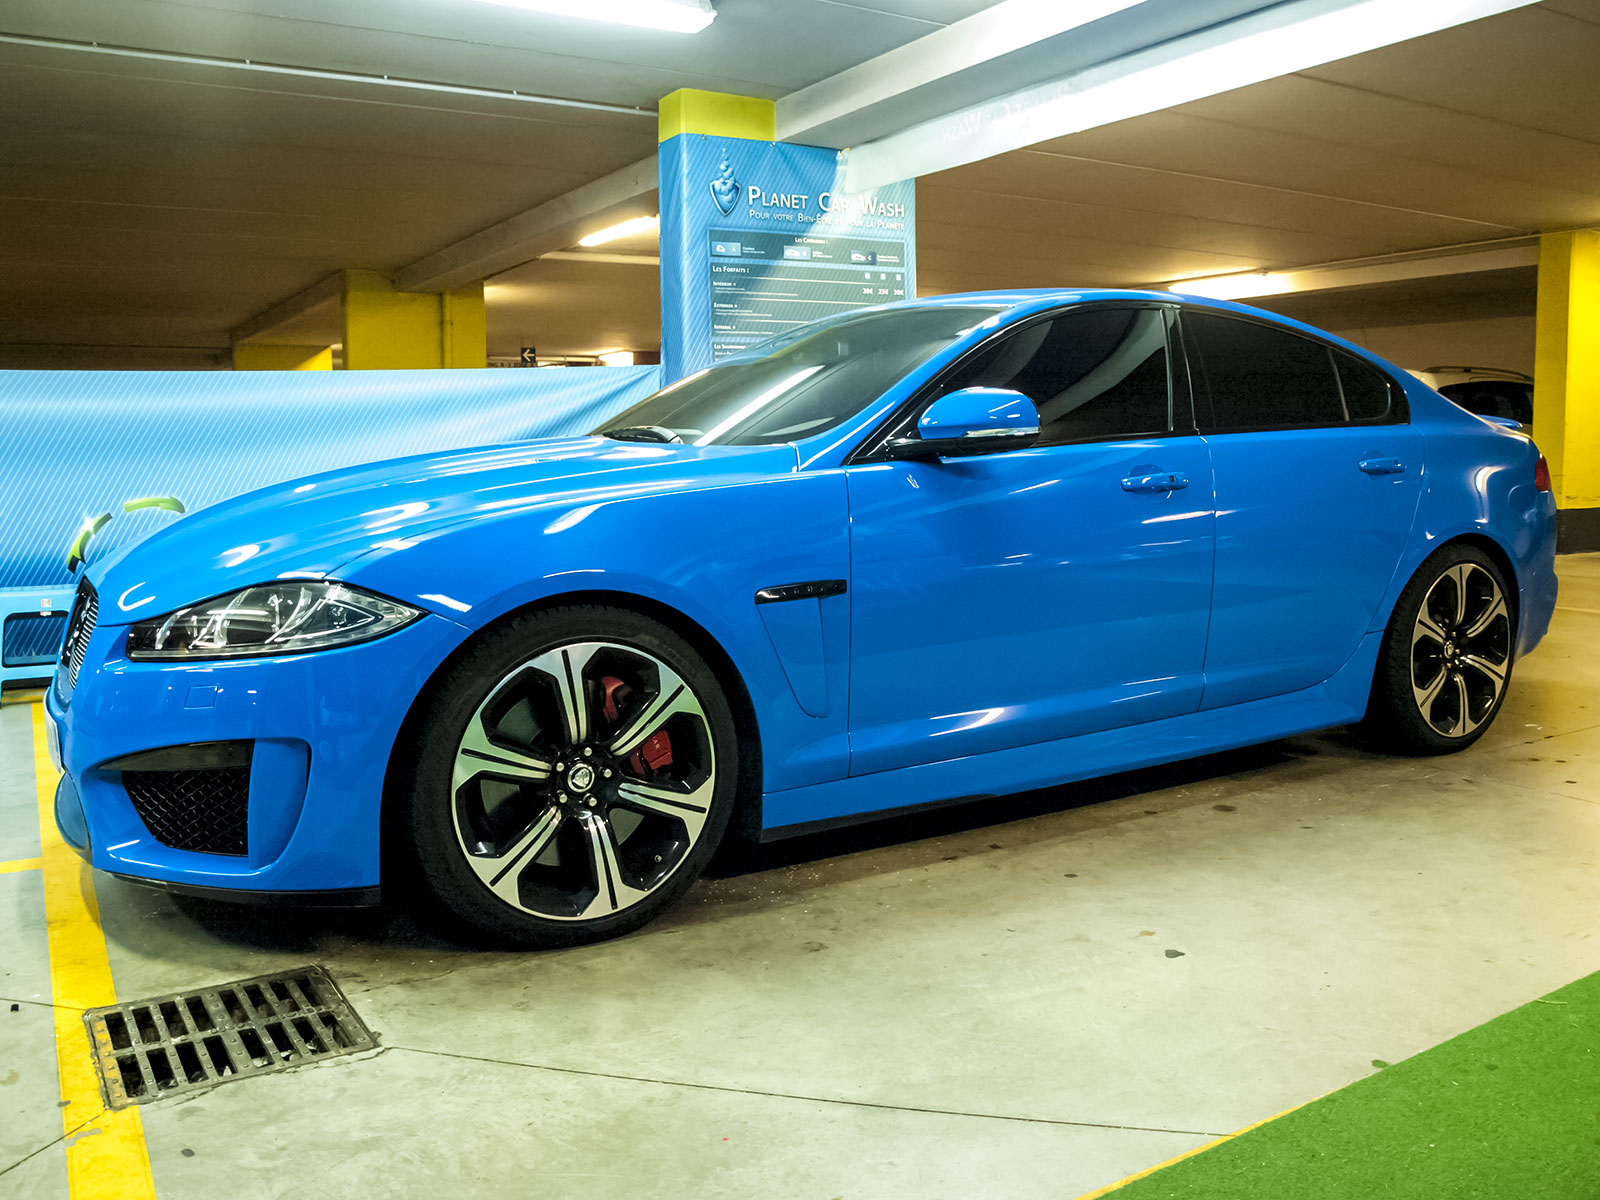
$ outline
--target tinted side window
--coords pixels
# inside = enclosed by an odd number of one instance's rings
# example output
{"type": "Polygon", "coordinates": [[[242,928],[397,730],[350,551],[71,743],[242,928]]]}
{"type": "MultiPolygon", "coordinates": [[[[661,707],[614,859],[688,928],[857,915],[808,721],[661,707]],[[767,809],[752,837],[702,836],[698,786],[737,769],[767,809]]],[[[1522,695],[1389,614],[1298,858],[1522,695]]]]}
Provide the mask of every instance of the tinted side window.
{"type": "Polygon", "coordinates": [[[941,393],[974,386],[1010,388],[1028,395],[1040,411],[1042,445],[1115,437],[1165,433],[1169,428],[1168,344],[1164,312],[1159,310],[1092,308],[1033,323],[1018,331],[1002,334],[956,371],[941,387],[941,393]]]}
{"type": "Polygon", "coordinates": [[[1393,400],[1390,382],[1375,368],[1353,356],[1340,351],[1333,351],[1348,419],[1353,422],[1382,421],[1390,416],[1393,400]]]}
{"type": "Polygon", "coordinates": [[[1218,430],[1343,424],[1344,411],[1329,347],[1264,323],[1187,310],[1181,319],[1192,350],[1201,394],[1209,393],[1209,421],[1201,404],[1201,427],[1218,430]]]}

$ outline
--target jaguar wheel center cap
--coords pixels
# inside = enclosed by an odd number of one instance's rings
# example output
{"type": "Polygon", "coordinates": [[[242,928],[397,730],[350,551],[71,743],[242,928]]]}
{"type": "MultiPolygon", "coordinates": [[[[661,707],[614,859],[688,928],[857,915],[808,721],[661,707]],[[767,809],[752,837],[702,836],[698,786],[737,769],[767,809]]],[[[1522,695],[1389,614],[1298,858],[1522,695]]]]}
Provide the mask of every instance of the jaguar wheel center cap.
{"type": "Polygon", "coordinates": [[[568,773],[567,780],[568,786],[572,791],[581,793],[586,792],[595,784],[595,771],[593,767],[585,763],[580,763],[572,767],[568,773]]]}

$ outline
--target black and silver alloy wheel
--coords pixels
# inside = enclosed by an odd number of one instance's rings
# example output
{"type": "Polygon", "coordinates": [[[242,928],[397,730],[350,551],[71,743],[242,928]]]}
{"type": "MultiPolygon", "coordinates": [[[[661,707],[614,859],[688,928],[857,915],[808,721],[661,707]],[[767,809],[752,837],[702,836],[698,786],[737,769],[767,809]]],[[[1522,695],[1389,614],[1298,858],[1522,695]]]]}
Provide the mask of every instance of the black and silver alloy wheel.
{"type": "Polygon", "coordinates": [[[409,805],[416,859],[430,890],[445,907],[481,930],[527,945],[565,945],[607,937],[639,926],[670,904],[699,875],[728,822],[737,752],[731,713],[712,672],[676,634],[634,613],[572,607],[524,617],[490,633],[444,682],[422,733],[409,805]]]}
{"type": "Polygon", "coordinates": [[[1476,545],[1455,542],[1440,549],[1422,564],[1400,595],[1381,646],[1364,727],[1369,735],[1385,747],[1407,753],[1436,754],[1463,749],[1485,733],[1503,704],[1513,664],[1516,612],[1502,568],[1476,545]]]}
{"type": "Polygon", "coordinates": [[[1411,637],[1411,685],[1417,707],[1424,720],[1440,735],[1456,739],[1470,735],[1494,712],[1507,681],[1510,651],[1510,614],[1499,583],[1483,566],[1465,561],[1447,568],[1427,590],[1417,613],[1411,637]]]}
{"type": "Polygon", "coordinates": [[[612,915],[643,900],[683,862],[704,829],[716,780],[715,754],[702,706],[686,683],[666,663],[642,650],[606,642],[582,642],[554,648],[512,671],[494,689],[472,717],[457,747],[452,783],[455,830],[461,848],[477,877],[503,902],[551,920],[585,920],[612,915]]]}

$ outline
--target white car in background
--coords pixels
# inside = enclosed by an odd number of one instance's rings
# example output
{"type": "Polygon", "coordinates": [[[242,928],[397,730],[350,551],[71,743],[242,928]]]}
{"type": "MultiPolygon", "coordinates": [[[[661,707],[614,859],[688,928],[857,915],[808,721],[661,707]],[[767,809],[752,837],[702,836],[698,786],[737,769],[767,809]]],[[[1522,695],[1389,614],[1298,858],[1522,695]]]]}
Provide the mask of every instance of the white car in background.
{"type": "Polygon", "coordinates": [[[1480,415],[1511,419],[1531,428],[1533,418],[1533,377],[1519,372],[1495,368],[1452,366],[1436,366],[1409,372],[1425,384],[1461,407],[1480,415]]]}

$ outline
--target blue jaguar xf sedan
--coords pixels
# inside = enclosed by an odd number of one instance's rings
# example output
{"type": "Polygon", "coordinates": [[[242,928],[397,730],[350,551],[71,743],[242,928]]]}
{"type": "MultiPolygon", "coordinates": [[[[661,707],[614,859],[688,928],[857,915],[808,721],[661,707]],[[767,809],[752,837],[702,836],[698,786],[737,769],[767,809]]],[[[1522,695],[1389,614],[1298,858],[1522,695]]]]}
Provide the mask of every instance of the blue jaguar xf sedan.
{"type": "Polygon", "coordinates": [[[508,943],[545,946],[592,941],[639,927],[679,898],[729,831],[764,840],[956,800],[974,800],[1355,722],[1398,752],[1433,754],[1470,746],[1497,716],[1516,660],[1539,643],[1555,607],[1554,507],[1545,460],[1521,429],[1472,415],[1351,343],[1243,306],[1154,293],[1075,290],[950,296],[848,313],[795,331],[669,386],[587,435],[426,455],[297,480],[206,509],[84,573],[46,709],[63,770],[55,807],[62,833],[101,870],[174,889],[279,902],[372,902],[381,886],[427,897],[455,918],[508,943]]]}

